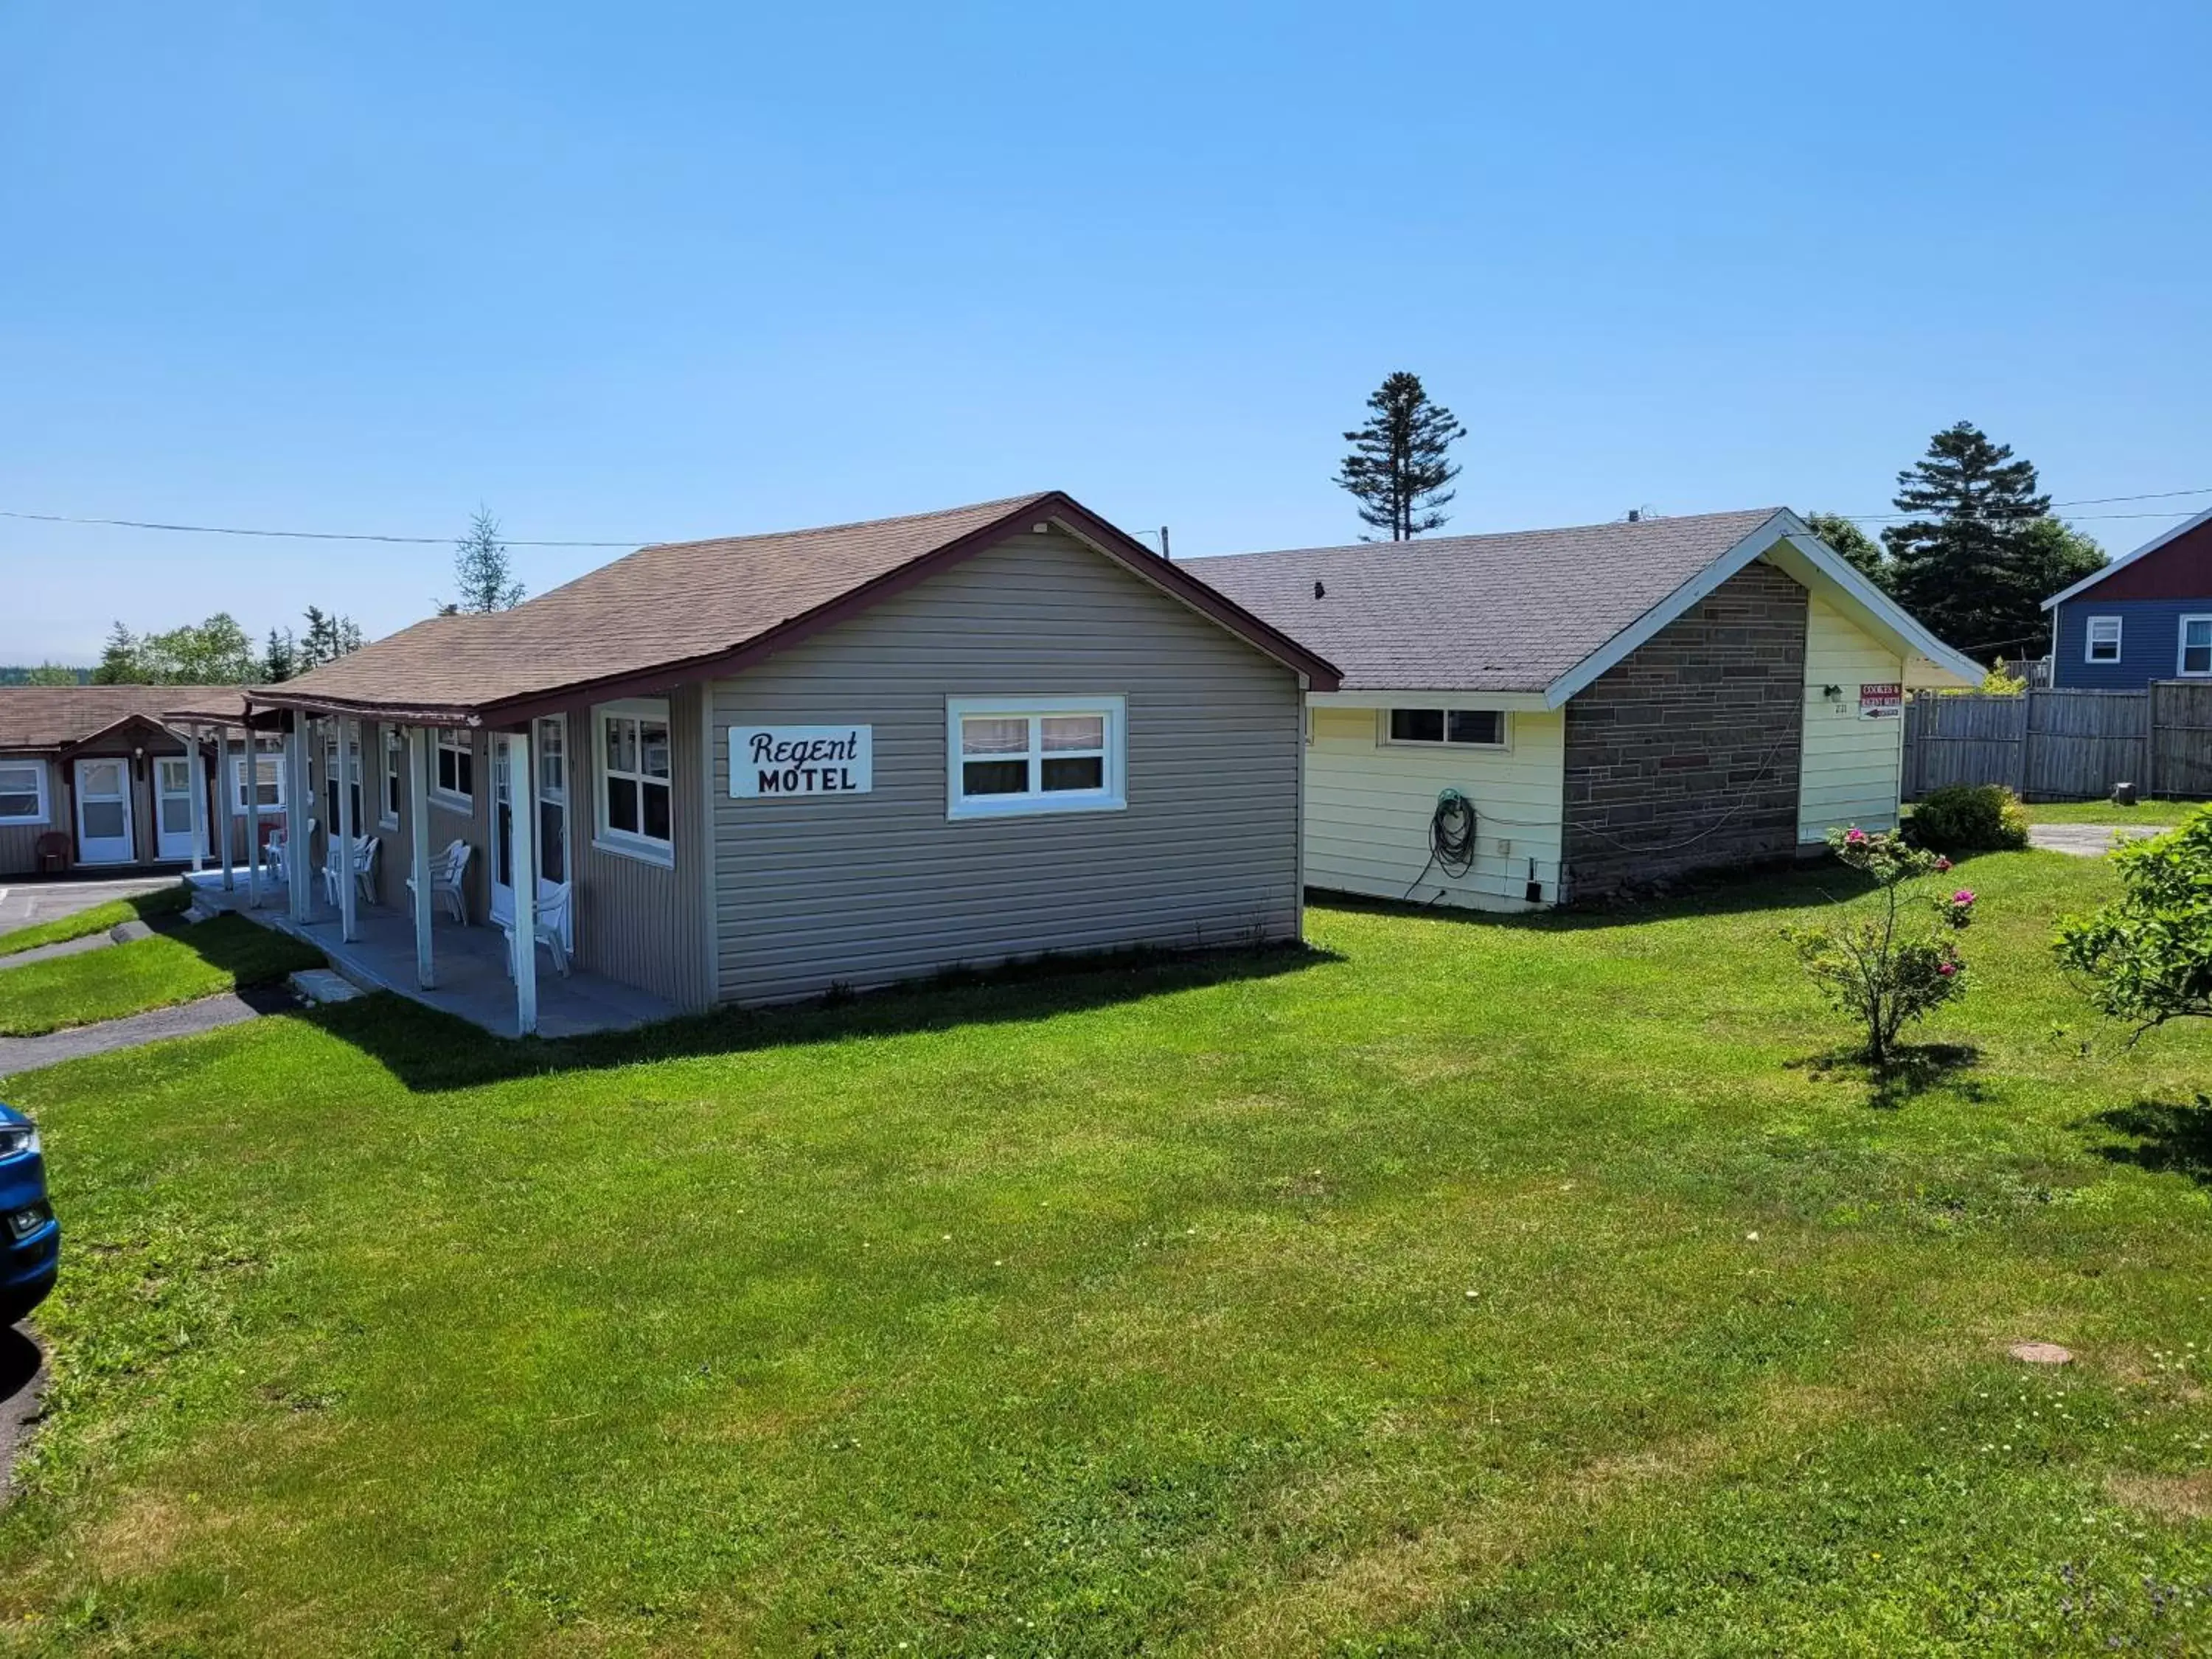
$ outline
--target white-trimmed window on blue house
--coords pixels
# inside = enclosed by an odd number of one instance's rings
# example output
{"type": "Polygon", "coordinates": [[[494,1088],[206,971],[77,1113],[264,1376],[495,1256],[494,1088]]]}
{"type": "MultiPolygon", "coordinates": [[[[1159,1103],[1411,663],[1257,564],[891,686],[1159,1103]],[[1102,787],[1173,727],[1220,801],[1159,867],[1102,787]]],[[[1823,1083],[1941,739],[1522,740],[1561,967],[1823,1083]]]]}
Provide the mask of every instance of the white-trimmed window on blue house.
{"type": "Polygon", "coordinates": [[[672,863],[672,750],[668,703],[655,700],[632,700],[597,707],[592,714],[599,750],[596,842],[605,849],[655,862],[672,863]]]}
{"type": "Polygon", "coordinates": [[[464,812],[473,811],[473,735],[465,729],[434,728],[430,797],[434,801],[464,812]]]}
{"type": "Polygon", "coordinates": [[[1448,709],[1438,708],[1392,708],[1385,711],[1382,726],[1382,740],[1389,745],[1442,746],[1503,749],[1508,746],[1510,730],[1506,713],[1493,709],[1448,709]]]}
{"type": "Polygon", "coordinates": [[[948,699],[948,817],[963,818],[1121,810],[1126,805],[1126,699],[1118,695],[1056,697],[973,697],[948,699]]]}
{"type": "Polygon", "coordinates": [[[2123,619],[2118,616],[2093,616],[2087,618],[2084,661],[2093,664],[2115,664],[2120,660],[2123,619]]]}
{"type": "Polygon", "coordinates": [[[0,824],[13,825],[42,824],[49,821],[46,762],[42,760],[0,760],[0,824]]]}
{"type": "Polygon", "coordinates": [[[2185,677],[2212,677],[2212,615],[2183,616],[2179,620],[2179,647],[2178,656],[2178,674],[2185,677]]]}

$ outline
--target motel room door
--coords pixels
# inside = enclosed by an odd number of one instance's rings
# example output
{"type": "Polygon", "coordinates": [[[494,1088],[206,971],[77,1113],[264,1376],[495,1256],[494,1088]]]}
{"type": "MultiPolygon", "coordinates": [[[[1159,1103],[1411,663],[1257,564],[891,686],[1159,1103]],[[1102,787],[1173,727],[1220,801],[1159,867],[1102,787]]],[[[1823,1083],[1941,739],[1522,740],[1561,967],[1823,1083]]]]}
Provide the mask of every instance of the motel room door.
{"type": "MultiPolygon", "coordinates": [[[[539,897],[542,901],[569,878],[565,720],[556,716],[538,720],[532,728],[536,780],[539,897]]],[[[507,737],[493,735],[494,806],[490,906],[494,921],[511,920],[514,914],[513,868],[513,812],[507,737]]],[[[574,902],[562,920],[563,945],[573,949],[574,902]]]]}
{"type": "Polygon", "coordinates": [[[119,757],[81,758],[75,763],[75,800],[79,862],[88,865],[131,863],[135,858],[129,762],[119,757]]]}
{"type": "Polygon", "coordinates": [[[192,758],[186,756],[155,757],[156,857],[166,861],[190,860],[193,848],[192,803],[192,758]]]}

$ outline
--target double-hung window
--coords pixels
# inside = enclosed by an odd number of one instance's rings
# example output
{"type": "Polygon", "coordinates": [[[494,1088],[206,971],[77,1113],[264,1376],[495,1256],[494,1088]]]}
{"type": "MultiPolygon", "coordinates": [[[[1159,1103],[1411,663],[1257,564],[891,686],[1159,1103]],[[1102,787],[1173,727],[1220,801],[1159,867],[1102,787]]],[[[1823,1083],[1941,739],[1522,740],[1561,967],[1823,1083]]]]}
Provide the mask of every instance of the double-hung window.
{"type": "Polygon", "coordinates": [[[256,738],[251,756],[242,752],[232,756],[230,781],[234,811],[241,817],[251,814],[256,794],[264,813],[281,811],[284,804],[284,767],[281,739],[256,738]],[[247,781],[249,763],[252,768],[253,795],[249,795],[247,781]]]}
{"type": "Polygon", "coordinates": [[[2085,661],[2090,663],[2118,663],[2121,655],[2122,617],[2116,616],[2094,616],[2086,619],[2085,661]]]}
{"type": "Polygon", "coordinates": [[[2212,676],[2212,616],[2184,616],[2179,620],[2179,647],[2178,656],[2178,672],[2181,676],[2194,677],[2212,676]]]}
{"type": "Polygon", "coordinates": [[[0,824],[35,824],[48,822],[46,762],[40,760],[0,760],[0,824]]]}
{"type": "MultiPolygon", "coordinates": [[[[325,791],[328,832],[335,836],[339,825],[339,753],[337,738],[334,735],[325,739],[325,791]]],[[[358,837],[366,829],[362,816],[362,787],[361,747],[358,740],[349,740],[348,746],[352,770],[352,781],[349,793],[353,831],[358,837]]]]}
{"type": "Polygon", "coordinates": [[[434,768],[430,793],[433,799],[464,812],[471,810],[473,793],[473,765],[472,735],[468,731],[438,727],[434,732],[434,768]]]}
{"type": "Polygon", "coordinates": [[[402,778],[405,756],[404,738],[400,727],[390,725],[383,729],[380,810],[380,827],[396,831],[400,823],[402,796],[402,778]]]}
{"type": "Polygon", "coordinates": [[[600,707],[593,711],[599,751],[598,840],[609,849],[663,862],[672,860],[672,794],[671,732],[667,703],[656,701],[634,700],[600,707]]]}
{"type": "Polygon", "coordinates": [[[1122,809],[1125,805],[1125,700],[1121,695],[1047,698],[955,698],[948,701],[948,812],[954,818],[1122,809]]]}
{"type": "Polygon", "coordinates": [[[1384,741],[1389,744],[1431,745],[1501,748],[1508,746],[1508,724],[1505,714],[1498,710],[1446,709],[1433,708],[1392,708],[1386,711],[1383,729],[1384,741]]]}

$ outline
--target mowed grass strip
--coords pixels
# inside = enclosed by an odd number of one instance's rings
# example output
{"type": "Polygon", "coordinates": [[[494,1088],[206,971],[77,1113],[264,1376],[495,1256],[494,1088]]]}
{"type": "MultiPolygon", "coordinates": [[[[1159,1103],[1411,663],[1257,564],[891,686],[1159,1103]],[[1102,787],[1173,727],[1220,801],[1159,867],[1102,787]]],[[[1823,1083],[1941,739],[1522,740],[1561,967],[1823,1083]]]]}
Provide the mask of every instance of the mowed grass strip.
{"type": "Polygon", "coordinates": [[[1942,1015],[1910,1077],[1880,1089],[1838,1054],[1844,1039],[1777,936],[1838,882],[1829,871],[1747,884],[1653,911],[1510,921],[1316,906],[1314,954],[1233,957],[869,999],[850,1007],[707,1019],[590,1045],[505,1045],[381,998],[31,1074],[18,1092],[44,1127],[71,1254],[41,1323],[54,1348],[53,1400],[0,1527],[0,1643],[23,1651],[1049,1653],[1953,1653],[2202,1645],[2207,1627],[2212,1142],[2195,1100],[2212,1048],[2193,1030],[2122,1047],[2098,1032],[2046,952],[2052,918],[2110,892],[2106,865],[2039,853],[1972,859],[1972,994],[1942,1015]],[[2075,1366],[2031,1371],[2004,1353],[2027,1337],[2074,1347],[2075,1366]]]}
{"type": "Polygon", "coordinates": [[[2174,826],[2207,805],[2202,801],[2144,799],[2131,806],[2120,806],[2106,799],[2087,801],[2027,804],[2023,809],[2031,823],[2057,824],[2073,823],[2161,828],[2174,826]]]}
{"type": "Polygon", "coordinates": [[[313,947],[235,916],[220,916],[169,934],[161,934],[82,954],[28,963],[0,971],[0,1036],[27,1036],[124,1017],[278,979],[296,969],[322,965],[323,958],[313,947]]]}
{"type": "Polygon", "coordinates": [[[185,908],[188,896],[180,884],[97,905],[55,920],[0,933],[0,956],[10,955],[52,944],[64,942],[105,932],[119,924],[135,920],[147,920],[177,914],[185,908]]]}

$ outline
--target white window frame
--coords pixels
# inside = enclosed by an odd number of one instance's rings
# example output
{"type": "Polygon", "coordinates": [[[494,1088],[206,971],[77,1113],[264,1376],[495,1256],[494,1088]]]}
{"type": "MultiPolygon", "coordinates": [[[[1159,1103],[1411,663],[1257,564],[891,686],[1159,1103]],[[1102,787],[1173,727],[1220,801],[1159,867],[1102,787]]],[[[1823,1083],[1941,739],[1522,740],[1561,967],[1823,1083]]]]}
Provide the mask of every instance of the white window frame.
{"type": "MultiPolygon", "coordinates": [[[[335,836],[338,823],[335,811],[339,779],[337,743],[340,723],[334,723],[324,736],[322,787],[317,797],[322,805],[332,813],[327,831],[335,836]]],[[[354,830],[356,836],[365,832],[366,782],[362,750],[364,746],[359,740],[349,738],[349,746],[354,750],[352,794],[354,830]]]]}
{"type": "Polygon", "coordinates": [[[404,787],[405,748],[404,732],[396,724],[382,726],[382,763],[380,774],[380,829],[395,832],[399,827],[404,787]]]}
{"type": "Polygon", "coordinates": [[[1510,711],[1496,708],[1408,702],[1377,709],[1377,745],[1428,750],[1503,752],[1511,750],[1512,719],[1510,711]],[[1498,720],[1498,740],[1493,743],[1456,742],[1449,737],[1451,714],[1492,714],[1498,720]],[[1435,740],[1397,738],[1391,730],[1393,714],[1437,711],[1443,718],[1445,735],[1435,740]]]}
{"type": "MultiPolygon", "coordinates": [[[[591,726],[591,775],[593,781],[593,846],[598,849],[643,862],[672,867],[675,862],[673,836],[678,816],[674,775],[679,764],[669,702],[659,699],[629,699],[592,707],[591,726]],[[606,725],[611,719],[665,725],[669,732],[669,775],[662,779],[642,772],[616,772],[607,765],[606,725]],[[634,780],[640,785],[639,831],[613,828],[609,822],[609,781],[611,776],[634,780]],[[643,789],[647,785],[667,787],[670,802],[670,839],[662,840],[644,832],[643,789]]],[[[643,744],[641,732],[638,746],[641,769],[643,744]]]]}
{"type": "MultiPolygon", "coordinates": [[[[2212,678],[2212,659],[2208,659],[2207,668],[2191,671],[2185,665],[2190,647],[2189,628],[2191,623],[2203,623],[2212,628],[2212,614],[2199,613],[2179,617],[2177,629],[2177,678],[2212,678]]],[[[2204,649],[2212,652],[2212,639],[2209,639],[2204,649]]]]}
{"type": "MultiPolygon", "coordinates": [[[[430,800],[434,804],[464,813],[472,813],[476,766],[473,746],[473,732],[466,728],[433,727],[428,772],[430,800]],[[449,752],[469,759],[471,789],[467,791],[446,787],[440,782],[440,756],[449,752]]],[[[455,761],[455,778],[459,776],[459,760],[455,761]]]]}
{"type": "Polygon", "coordinates": [[[2087,664],[2118,664],[2122,657],[2123,617],[2116,615],[2098,615],[2086,617],[2083,661],[2087,664]],[[2111,656],[2100,656],[2096,651],[2100,644],[2109,644],[2112,648],[2111,656]],[[2100,640],[2099,629],[2106,624],[2110,626],[2109,641],[2100,640]]]}
{"type": "Polygon", "coordinates": [[[276,792],[275,800],[262,806],[264,815],[283,812],[285,803],[285,775],[281,739],[255,738],[252,751],[242,751],[232,754],[230,785],[235,813],[241,817],[250,816],[252,808],[246,786],[248,761],[272,763],[275,769],[272,781],[276,792]]]}
{"type": "Polygon", "coordinates": [[[948,819],[957,821],[1120,811],[1126,810],[1127,713],[1124,693],[1067,696],[951,696],[946,702],[946,781],[948,819]],[[1024,757],[1030,763],[1030,790],[1023,793],[969,797],[963,791],[962,722],[971,718],[1026,719],[1030,724],[1030,746],[1024,757]],[[1044,791],[1041,787],[1042,721],[1051,717],[1104,715],[1103,784],[1097,790],[1044,791]]]}
{"type": "Polygon", "coordinates": [[[33,816],[0,816],[0,825],[24,825],[44,824],[51,823],[51,797],[49,792],[47,763],[42,759],[33,757],[0,757],[0,769],[27,768],[32,772],[36,804],[33,816]]]}

